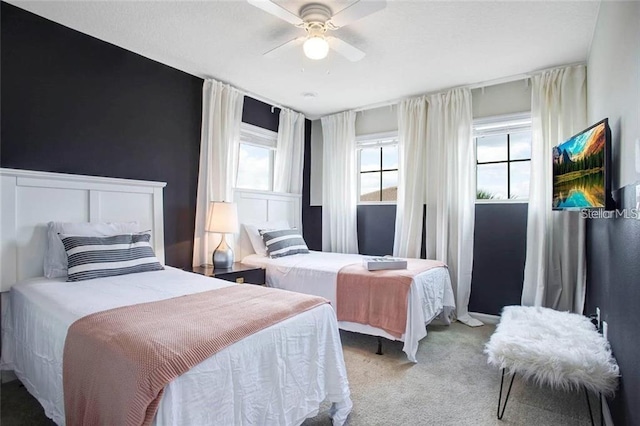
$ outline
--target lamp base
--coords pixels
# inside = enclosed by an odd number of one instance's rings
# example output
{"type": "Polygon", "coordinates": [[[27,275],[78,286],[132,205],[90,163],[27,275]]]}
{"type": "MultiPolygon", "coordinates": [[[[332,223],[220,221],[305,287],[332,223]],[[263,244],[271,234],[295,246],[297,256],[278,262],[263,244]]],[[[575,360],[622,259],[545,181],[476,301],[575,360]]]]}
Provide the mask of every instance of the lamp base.
{"type": "Polygon", "coordinates": [[[228,269],[232,267],[234,262],[234,254],[231,248],[226,243],[225,235],[223,233],[222,239],[219,245],[213,253],[212,261],[214,269],[228,269]]]}

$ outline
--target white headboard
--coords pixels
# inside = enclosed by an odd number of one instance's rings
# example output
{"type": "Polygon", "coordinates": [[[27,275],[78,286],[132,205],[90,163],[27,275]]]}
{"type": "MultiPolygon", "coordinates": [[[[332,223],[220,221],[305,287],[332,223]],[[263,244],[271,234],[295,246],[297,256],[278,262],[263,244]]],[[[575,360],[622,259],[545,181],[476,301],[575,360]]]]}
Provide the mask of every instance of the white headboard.
{"type": "Polygon", "coordinates": [[[46,244],[46,225],[49,221],[70,222],[110,222],[139,221],[142,230],[150,229],[152,233],[152,244],[157,257],[164,265],[163,202],[163,189],[167,183],[122,179],[9,169],[1,168],[0,173],[0,238],[1,274],[0,291],[8,291],[15,282],[43,275],[43,261],[46,244]]]}
{"type": "MultiPolygon", "coordinates": [[[[240,225],[263,223],[268,221],[285,220],[289,223],[289,225],[298,229],[302,230],[301,203],[301,195],[293,194],[261,191],[243,190],[235,189],[234,198],[238,208],[238,217],[240,225]]],[[[245,229],[241,226],[240,233],[236,240],[236,260],[239,261],[244,257],[254,252],[245,229]]]]}

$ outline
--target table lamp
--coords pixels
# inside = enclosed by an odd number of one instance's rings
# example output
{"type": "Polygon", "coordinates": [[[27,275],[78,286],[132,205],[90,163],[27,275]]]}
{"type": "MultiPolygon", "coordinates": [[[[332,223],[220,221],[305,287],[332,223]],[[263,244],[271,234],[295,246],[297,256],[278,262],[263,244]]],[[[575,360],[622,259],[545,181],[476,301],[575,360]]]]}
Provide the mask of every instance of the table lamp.
{"type": "Polygon", "coordinates": [[[213,232],[222,234],[221,241],[219,245],[213,253],[212,261],[214,269],[227,269],[232,267],[234,262],[234,254],[232,250],[228,245],[225,238],[227,233],[237,233],[239,229],[237,213],[237,204],[229,202],[211,202],[209,207],[206,231],[213,232]]]}

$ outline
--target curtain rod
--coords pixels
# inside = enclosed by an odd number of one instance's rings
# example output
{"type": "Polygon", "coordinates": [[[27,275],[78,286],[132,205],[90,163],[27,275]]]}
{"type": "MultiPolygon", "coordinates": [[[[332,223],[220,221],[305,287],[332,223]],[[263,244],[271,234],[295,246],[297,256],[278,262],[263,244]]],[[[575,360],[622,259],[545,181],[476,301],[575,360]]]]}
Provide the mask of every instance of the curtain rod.
{"type": "Polygon", "coordinates": [[[415,95],[398,98],[388,101],[376,103],[353,109],[354,112],[361,112],[372,109],[385,107],[386,106],[393,106],[399,104],[402,100],[420,96],[431,95],[444,92],[455,89],[463,88],[467,88],[471,90],[478,89],[484,89],[485,87],[489,87],[521,80],[526,80],[537,74],[556,69],[569,67],[586,64],[583,62],[578,62],[565,65],[552,67],[534,71],[486,81],[470,84],[452,87],[415,95]]]}

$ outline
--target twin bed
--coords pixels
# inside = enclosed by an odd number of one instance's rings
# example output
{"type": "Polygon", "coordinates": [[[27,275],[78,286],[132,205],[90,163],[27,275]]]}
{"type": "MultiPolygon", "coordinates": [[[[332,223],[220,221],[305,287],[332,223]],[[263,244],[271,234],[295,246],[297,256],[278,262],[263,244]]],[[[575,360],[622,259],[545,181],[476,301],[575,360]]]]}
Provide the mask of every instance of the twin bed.
{"type": "MultiPolygon", "coordinates": [[[[42,277],[48,222],[137,222],[140,230],[151,230],[151,244],[159,262],[164,263],[162,183],[0,169],[1,199],[0,225],[2,312],[2,370],[13,370],[27,389],[42,405],[47,416],[62,425],[68,420],[65,411],[63,360],[66,338],[72,324],[105,310],[149,302],[170,300],[210,291],[214,300],[217,293],[231,287],[241,290],[246,287],[168,267],[162,270],[107,277],[68,283],[65,277],[47,279],[42,277]]],[[[296,425],[317,414],[322,400],[332,403],[331,414],[334,425],[343,425],[352,405],[335,313],[329,304],[323,303],[249,335],[223,348],[166,385],[151,424],[267,424],[296,425]]],[[[97,378],[97,386],[104,386],[112,379],[106,375],[97,378]]],[[[107,393],[118,396],[117,382],[116,389],[107,389],[107,393]]],[[[237,316],[242,318],[244,307],[238,306],[237,316]]],[[[162,340],[150,344],[162,347],[162,340]]],[[[246,286],[247,292],[256,286],[246,286]]]]}
{"type": "MultiPolygon", "coordinates": [[[[151,229],[151,244],[160,263],[164,263],[162,183],[2,169],[2,211],[0,215],[2,252],[2,291],[12,290],[2,295],[2,369],[14,371],[30,393],[38,399],[48,416],[59,424],[65,424],[65,399],[63,393],[63,368],[74,369],[64,362],[65,344],[71,326],[96,314],[127,306],[167,300],[210,292],[212,297],[235,284],[167,267],[161,270],[100,278],[68,283],[65,278],[42,278],[43,253],[48,244],[45,225],[49,220],[64,222],[111,222],[135,220],[142,229],[151,229]]],[[[335,425],[344,424],[352,406],[338,328],[403,341],[408,358],[414,362],[419,340],[426,335],[425,325],[438,316],[448,320],[455,304],[446,267],[434,268],[413,278],[408,292],[406,325],[401,336],[393,336],[381,328],[349,321],[336,321],[336,274],[346,265],[361,262],[361,256],[320,253],[301,254],[275,259],[246,253],[242,262],[266,268],[268,284],[272,287],[321,296],[330,301],[297,313],[224,347],[170,381],[160,394],[158,408],[151,418],[153,424],[296,424],[316,415],[323,400],[331,403],[331,416],[335,425]]],[[[98,385],[118,387],[111,378],[98,379],[98,385]]],[[[275,195],[275,203],[281,203],[284,197],[275,195]]],[[[279,211],[267,202],[269,212],[279,211]]],[[[243,316],[243,309],[239,306],[237,316],[243,316]]],[[[285,199],[285,212],[291,212],[285,199]]],[[[293,225],[299,224],[284,215],[293,225]]]]}
{"type": "MultiPolygon", "coordinates": [[[[307,418],[315,416],[322,401],[326,399],[334,403],[334,424],[343,424],[351,408],[348,384],[340,340],[333,311],[327,303],[251,335],[218,352],[168,384],[164,392],[153,424],[163,425],[216,424],[299,424],[307,418]]],[[[116,307],[166,299],[236,285],[231,283],[167,267],[163,271],[145,272],[73,283],[60,279],[34,278],[13,286],[8,312],[4,312],[3,368],[13,369],[27,389],[44,406],[45,414],[59,424],[65,424],[63,389],[63,349],[69,326],[81,317],[116,307]]]]}
{"type": "MultiPolygon", "coordinates": [[[[455,308],[455,302],[447,267],[437,267],[416,275],[413,279],[409,290],[405,326],[403,335],[398,337],[381,328],[356,322],[342,321],[338,315],[340,329],[404,342],[403,349],[410,361],[417,362],[416,357],[419,341],[427,335],[426,325],[437,318],[448,325],[455,308]]],[[[244,257],[241,262],[251,265],[265,268],[267,285],[276,288],[320,296],[330,301],[333,307],[337,307],[337,281],[340,270],[348,265],[362,264],[363,255],[341,254],[310,251],[308,254],[298,254],[274,259],[258,254],[251,254],[244,257]]]]}

